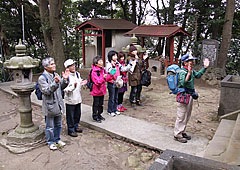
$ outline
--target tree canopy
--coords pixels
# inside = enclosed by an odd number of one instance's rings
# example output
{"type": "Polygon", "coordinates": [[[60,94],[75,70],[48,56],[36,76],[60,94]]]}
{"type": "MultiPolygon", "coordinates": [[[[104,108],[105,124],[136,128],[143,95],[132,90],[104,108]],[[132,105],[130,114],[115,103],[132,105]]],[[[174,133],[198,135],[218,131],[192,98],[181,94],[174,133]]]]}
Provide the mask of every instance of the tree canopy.
{"type": "MultiPolygon", "coordinates": [[[[167,1],[161,0],[108,0],[104,1],[92,0],[80,0],[76,1],[68,0],[34,0],[35,3],[29,0],[6,0],[0,2],[0,23],[3,32],[8,41],[10,54],[14,56],[14,47],[18,41],[18,39],[22,39],[21,5],[24,6],[25,32],[25,42],[28,48],[28,54],[35,58],[37,57],[41,59],[51,55],[59,61],[58,64],[67,58],[72,58],[80,62],[81,56],[81,35],[73,29],[82,22],[91,18],[122,18],[137,24],[137,25],[150,24],[175,24],[182,27],[193,36],[189,37],[176,37],[175,56],[178,57],[187,52],[191,49],[194,55],[198,57],[201,55],[199,47],[203,39],[213,39],[217,40],[221,43],[225,43],[226,38],[223,31],[226,18],[227,7],[233,6],[233,20],[231,26],[231,32],[230,41],[228,41],[229,47],[225,49],[227,54],[219,57],[226,57],[226,72],[235,74],[240,73],[240,63],[239,65],[240,55],[239,50],[240,38],[239,34],[240,28],[240,0],[232,0],[232,5],[223,0],[179,0],[181,1],[171,0],[167,1]],[[55,34],[59,34],[57,38],[55,34]]],[[[156,40],[149,38],[149,42],[146,43],[147,47],[153,49],[152,52],[156,55],[162,55],[165,47],[165,39],[160,38],[156,40]]],[[[63,66],[58,68],[63,69],[63,66]]]]}

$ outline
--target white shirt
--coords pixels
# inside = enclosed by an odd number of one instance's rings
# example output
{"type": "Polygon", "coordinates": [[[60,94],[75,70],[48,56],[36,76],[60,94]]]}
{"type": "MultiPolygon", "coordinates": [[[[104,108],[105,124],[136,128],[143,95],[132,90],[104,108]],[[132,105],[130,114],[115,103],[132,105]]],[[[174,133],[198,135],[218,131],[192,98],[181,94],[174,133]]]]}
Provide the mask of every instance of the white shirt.
{"type": "Polygon", "coordinates": [[[80,73],[77,72],[73,73],[70,72],[69,78],[69,82],[68,86],[64,89],[65,94],[64,95],[64,101],[65,103],[70,105],[74,105],[78,104],[82,102],[81,91],[81,82],[82,80],[80,76],[80,73]],[[76,88],[75,86],[75,81],[77,84],[76,88]],[[78,73],[78,77],[77,75],[78,73]]]}

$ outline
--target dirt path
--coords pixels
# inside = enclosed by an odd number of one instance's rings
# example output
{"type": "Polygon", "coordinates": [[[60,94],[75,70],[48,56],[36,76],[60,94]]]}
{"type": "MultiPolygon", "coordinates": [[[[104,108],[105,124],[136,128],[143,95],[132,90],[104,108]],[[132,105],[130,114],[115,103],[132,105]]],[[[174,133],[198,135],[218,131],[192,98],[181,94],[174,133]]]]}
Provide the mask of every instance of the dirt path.
{"type": "MultiPolygon", "coordinates": [[[[139,168],[139,170],[143,170],[148,168],[159,155],[159,153],[113,138],[105,134],[83,127],[83,134],[80,134],[77,138],[73,138],[67,135],[66,130],[66,122],[63,118],[63,125],[62,140],[68,144],[63,149],[55,151],[50,151],[46,145],[27,152],[22,154],[15,154],[11,153],[6,149],[0,146],[0,170],[30,170],[34,169],[38,170],[43,169],[47,169],[51,170],[56,169],[67,169],[72,170],[76,169],[89,170],[131,170],[135,168],[139,168]]],[[[0,125],[0,132],[2,136],[18,125],[19,121],[19,115],[17,110],[18,98],[0,91],[0,125]]],[[[32,106],[33,110],[33,122],[44,127],[44,118],[41,112],[41,108],[37,106],[32,106]]]]}

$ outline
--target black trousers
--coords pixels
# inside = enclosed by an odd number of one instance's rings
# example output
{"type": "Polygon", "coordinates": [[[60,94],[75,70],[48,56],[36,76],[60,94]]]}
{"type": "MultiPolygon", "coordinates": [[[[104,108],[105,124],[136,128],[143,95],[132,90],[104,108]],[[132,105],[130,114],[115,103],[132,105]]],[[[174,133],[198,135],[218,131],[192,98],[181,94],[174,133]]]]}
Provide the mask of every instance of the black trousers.
{"type": "Polygon", "coordinates": [[[101,115],[103,112],[104,97],[104,95],[102,96],[93,96],[93,102],[92,111],[92,115],[93,119],[95,119],[99,116],[97,115],[101,115]]]}
{"type": "Polygon", "coordinates": [[[76,127],[77,128],[80,121],[81,113],[81,103],[78,104],[74,105],[72,105],[66,104],[66,115],[67,123],[68,133],[76,132],[75,131],[76,127]]]}
{"type": "Polygon", "coordinates": [[[131,86],[131,90],[129,98],[131,104],[132,103],[136,103],[136,101],[140,101],[140,98],[142,89],[142,85],[141,84],[136,86],[131,86]]]}
{"type": "Polygon", "coordinates": [[[118,93],[118,105],[122,104],[123,102],[123,97],[125,92],[121,92],[123,93],[118,93]]]}

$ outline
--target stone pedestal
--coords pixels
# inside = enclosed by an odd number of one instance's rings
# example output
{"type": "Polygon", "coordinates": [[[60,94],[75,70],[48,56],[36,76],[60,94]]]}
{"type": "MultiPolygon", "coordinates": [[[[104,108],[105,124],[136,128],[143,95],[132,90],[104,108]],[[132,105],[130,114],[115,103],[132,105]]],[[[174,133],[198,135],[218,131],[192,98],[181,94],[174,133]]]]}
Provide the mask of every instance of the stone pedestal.
{"type": "MultiPolygon", "coordinates": [[[[221,82],[221,90],[219,107],[218,112],[218,116],[221,116],[226,114],[240,109],[240,102],[239,98],[240,94],[240,78],[239,76],[227,75],[221,82]]],[[[238,115],[234,115],[234,116],[229,119],[236,119],[236,116],[238,115]]]]}
{"type": "Polygon", "coordinates": [[[19,98],[19,108],[18,110],[20,114],[20,123],[16,128],[9,132],[9,134],[2,139],[1,139],[0,143],[11,151],[11,152],[16,153],[22,153],[35,148],[42,145],[45,141],[44,129],[37,126],[32,122],[32,112],[31,101],[30,96],[33,91],[35,86],[34,83],[29,82],[27,83],[17,83],[11,86],[11,88],[14,92],[18,94],[19,98]]]}

